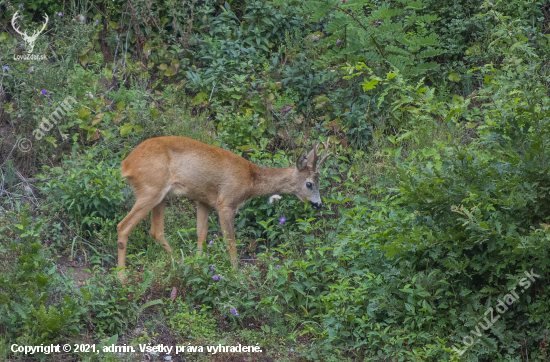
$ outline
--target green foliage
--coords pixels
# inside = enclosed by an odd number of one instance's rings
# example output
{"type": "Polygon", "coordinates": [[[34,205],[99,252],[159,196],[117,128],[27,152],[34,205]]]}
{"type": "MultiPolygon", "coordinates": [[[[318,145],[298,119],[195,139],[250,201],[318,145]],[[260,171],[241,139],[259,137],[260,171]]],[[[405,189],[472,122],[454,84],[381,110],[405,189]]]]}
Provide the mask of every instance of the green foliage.
{"type": "Polygon", "coordinates": [[[351,62],[362,61],[379,64],[385,68],[385,64],[397,69],[408,77],[422,76],[439,69],[439,64],[430,60],[444,53],[440,46],[437,34],[433,30],[432,24],[438,20],[438,16],[427,11],[426,5],[421,1],[380,2],[375,5],[364,1],[349,1],[345,3],[334,1],[311,1],[306,5],[312,16],[311,21],[318,21],[322,19],[326,22],[325,31],[331,35],[321,41],[328,48],[324,59],[330,62],[341,58],[351,62]]]}
{"type": "MultiPolygon", "coordinates": [[[[84,334],[102,338],[103,345],[122,340],[143,343],[227,343],[231,340],[266,345],[266,358],[335,361],[355,360],[374,361],[388,360],[457,361],[547,359],[549,244],[549,170],[548,7],[543,1],[473,2],[439,1],[332,1],[257,0],[164,2],[99,1],[87,12],[75,2],[62,9],[66,16],[51,17],[53,27],[37,40],[36,51],[49,57],[45,62],[13,61],[9,55],[2,65],[2,119],[15,126],[14,134],[27,137],[53,111],[47,102],[59,103],[69,95],[79,102],[27,155],[0,142],[0,150],[9,160],[1,162],[2,180],[0,193],[14,210],[29,200],[38,207],[0,212],[0,357],[11,358],[5,343],[35,344],[71,341],[84,334]],[[235,228],[242,265],[235,271],[213,217],[203,255],[197,256],[193,205],[169,199],[164,234],[175,252],[167,256],[147,234],[149,218],[139,222],[128,243],[128,283],[122,286],[115,276],[116,224],[126,213],[124,201],[132,199],[118,172],[120,162],[142,139],[167,134],[191,137],[237,151],[256,164],[267,167],[294,167],[295,152],[329,136],[334,154],[321,169],[320,188],[325,207],[320,213],[290,195],[269,203],[267,197],[249,200],[236,217],[235,228]],[[77,245],[94,267],[87,282],[73,289],[71,277],[57,273],[55,254],[73,254],[77,245]],[[484,318],[514,287],[520,296],[488,329],[484,318]],[[464,338],[479,330],[481,335],[460,357],[464,338]],[[531,270],[539,276],[526,288],[518,284],[531,270]],[[29,160],[48,165],[37,175],[29,160]],[[180,296],[170,302],[165,295],[175,287],[180,296]],[[78,11],[85,15],[86,22],[71,21],[78,11]],[[32,188],[37,177],[40,193],[32,188]]],[[[0,51],[8,55],[18,51],[19,36],[0,32],[0,51]]],[[[26,11],[36,5],[35,18],[53,5],[47,2],[24,2],[26,11]]],[[[8,21],[15,9],[8,3],[3,18],[8,21]]],[[[84,358],[113,359],[107,354],[84,358]]]]}
{"type": "Polygon", "coordinates": [[[217,335],[216,321],[208,315],[207,308],[204,308],[200,311],[188,307],[181,299],[177,299],[173,304],[171,303],[165,311],[168,324],[172,330],[176,331],[183,338],[202,341],[208,341],[213,339],[217,335]]]}
{"type": "Polygon", "coordinates": [[[122,286],[114,273],[109,274],[105,278],[105,270],[98,266],[95,266],[93,271],[95,274],[89,281],[87,285],[80,288],[80,292],[87,306],[87,320],[94,325],[97,334],[102,337],[120,333],[135,326],[141,313],[147,308],[158,304],[162,304],[162,300],[158,299],[142,303],[141,299],[153,281],[153,273],[150,271],[143,273],[143,282],[136,285],[126,286],[122,286]]]}
{"type": "Polygon", "coordinates": [[[39,21],[43,20],[41,14],[45,13],[50,15],[58,12],[63,10],[62,5],[54,0],[22,0],[18,1],[16,5],[25,13],[27,12],[35,21],[39,21]],[[35,15],[35,17],[32,16],[35,15]]]}
{"type": "Polygon", "coordinates": [[[256,114],[252,115],[248,114],[242,115],[234,115],[223,113],[219,113],[216,118],[219,122],[217,127],[218,131],[218,138],[232,150],[242,150],[257,149],[259,142],[267,128],[266,120],[260,117],[256,114]]]}
{"type": "Polygon", "coordinates": [[[116,218],[120,211],[124,200],[122,193],[122,182],[117,160],[102,161],[98,163],[92,160],[94,155],[90,153],[87,157],[77,161],[69,160],[64,161],[64,168],[44,166],[45,175],[38,175],[46,181],[41,185],[42,192],[47,194],[50,201],[57,204],[74,219],[79,227],[88,226],[100,219],[111,219],[116,218]]]}
{"type": "Polygon", "coordinates": [[[54,343],[76,334],[80,330],[79,321],[85,309],[75,296],[70,281],[57,273],[52,251],[48,244],[42,242],[39,236],[46,226],[40,222],[33,223],[28,207],[21,211],[20,215],[10,214],[13,224],[0,227],[0,235],[3,245],[0,249],[0,258],[2,265],[2,272],[0,276],[0,318],[2,326],[1,330],[12,342],[24,345],[36,345],[54,343]],[[10,234],[15,236],[7,238],[10,234]]]}

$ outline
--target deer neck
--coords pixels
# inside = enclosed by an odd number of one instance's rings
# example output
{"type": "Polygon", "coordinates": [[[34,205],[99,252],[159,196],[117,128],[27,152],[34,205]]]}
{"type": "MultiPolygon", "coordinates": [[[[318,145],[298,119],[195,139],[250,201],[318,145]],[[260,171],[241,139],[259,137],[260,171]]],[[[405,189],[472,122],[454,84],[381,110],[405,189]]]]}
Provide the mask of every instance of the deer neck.
{"type": "Polygon", "coordinates": [[[283,168],[267,168],[256,166],[255,175],[253,185],[251,192],[251,197],[254,197],[277,194],[287,194],[292,193],[294,188],[293,177],[295,171],[295,167],[283,168]]]}

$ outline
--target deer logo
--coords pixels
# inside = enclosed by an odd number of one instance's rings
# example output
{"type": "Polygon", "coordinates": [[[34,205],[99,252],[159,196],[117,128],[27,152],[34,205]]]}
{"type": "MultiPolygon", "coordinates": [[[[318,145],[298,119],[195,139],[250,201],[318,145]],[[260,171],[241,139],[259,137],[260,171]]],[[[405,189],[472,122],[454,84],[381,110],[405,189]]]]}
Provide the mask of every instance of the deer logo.
{"type": "Polygon", "coordinates": [[[33,36],[28,36],[25,32],[21,32],[18,28],[16,24],[16,20],[20,17],[17,12],[13,15],[12,20],[12,25],[15,31],[22,36],[24,41],[25,41],[27,50],[30,53],[32,53],[34,49],[34,44],[37,38],[44,30],[45,29],[49,19],[47,15],[45,15],[45,22],[41,29],[39,31],[35,31],[32,35],[33,36]]]}

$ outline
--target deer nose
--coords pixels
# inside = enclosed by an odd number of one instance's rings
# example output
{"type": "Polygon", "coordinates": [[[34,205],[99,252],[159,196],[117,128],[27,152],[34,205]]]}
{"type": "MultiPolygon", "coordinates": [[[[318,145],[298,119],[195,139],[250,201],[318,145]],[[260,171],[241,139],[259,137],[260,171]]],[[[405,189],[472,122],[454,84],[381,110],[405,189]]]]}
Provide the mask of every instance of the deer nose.
{"type": "Polygon", "coordinates": [[[312,208],[317,209],[317,210],[322,208],[322,204],[321,203],[313,202],[310,201],[310,203],[312,206],[312,208]]]}

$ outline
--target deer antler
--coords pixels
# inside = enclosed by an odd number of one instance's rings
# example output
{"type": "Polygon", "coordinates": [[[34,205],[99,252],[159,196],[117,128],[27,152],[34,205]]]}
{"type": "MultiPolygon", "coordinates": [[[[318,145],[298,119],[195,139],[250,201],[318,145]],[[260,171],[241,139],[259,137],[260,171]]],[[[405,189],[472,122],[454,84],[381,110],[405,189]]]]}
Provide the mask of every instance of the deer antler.
{"type": "Polygon", "coordinates": [[[318,144],[316,143],[315,142],[312,149],[310,152],[307,157],[308,163],[309,166],[313,169],[315,169],[318,157],[317,152],[318,144]]]}
{"type": "Polygon", "coordinates": [[[331,153],[328,152],[329,142],[328,138],[325,143],[321,143],[323,144],[325,148],[324,150],[324,154],[318,165],[317,164],[318,159],[322,152],[318,153],[317,152],[319,145],[320,144],[314,143],[313,148],[310,152],[307,157],[308,161],[308,166],[309,166],[314,170],[318,171],[325,160],[331,153]]]}
{"type": "MultiPolygon", "coordinates": [[[[325,144],[324,142],[323,144],[325,149],[324,150],[324,155],[321,159],[317,167],[317,171],[319,170],[321,166],[328,156],[332,154],[333,153],[329,153],[329,139],[327,139],[325,144]]],[[[315,160],[320,156],[320,152],[319,154],[316,154],[315,160]]]]}

